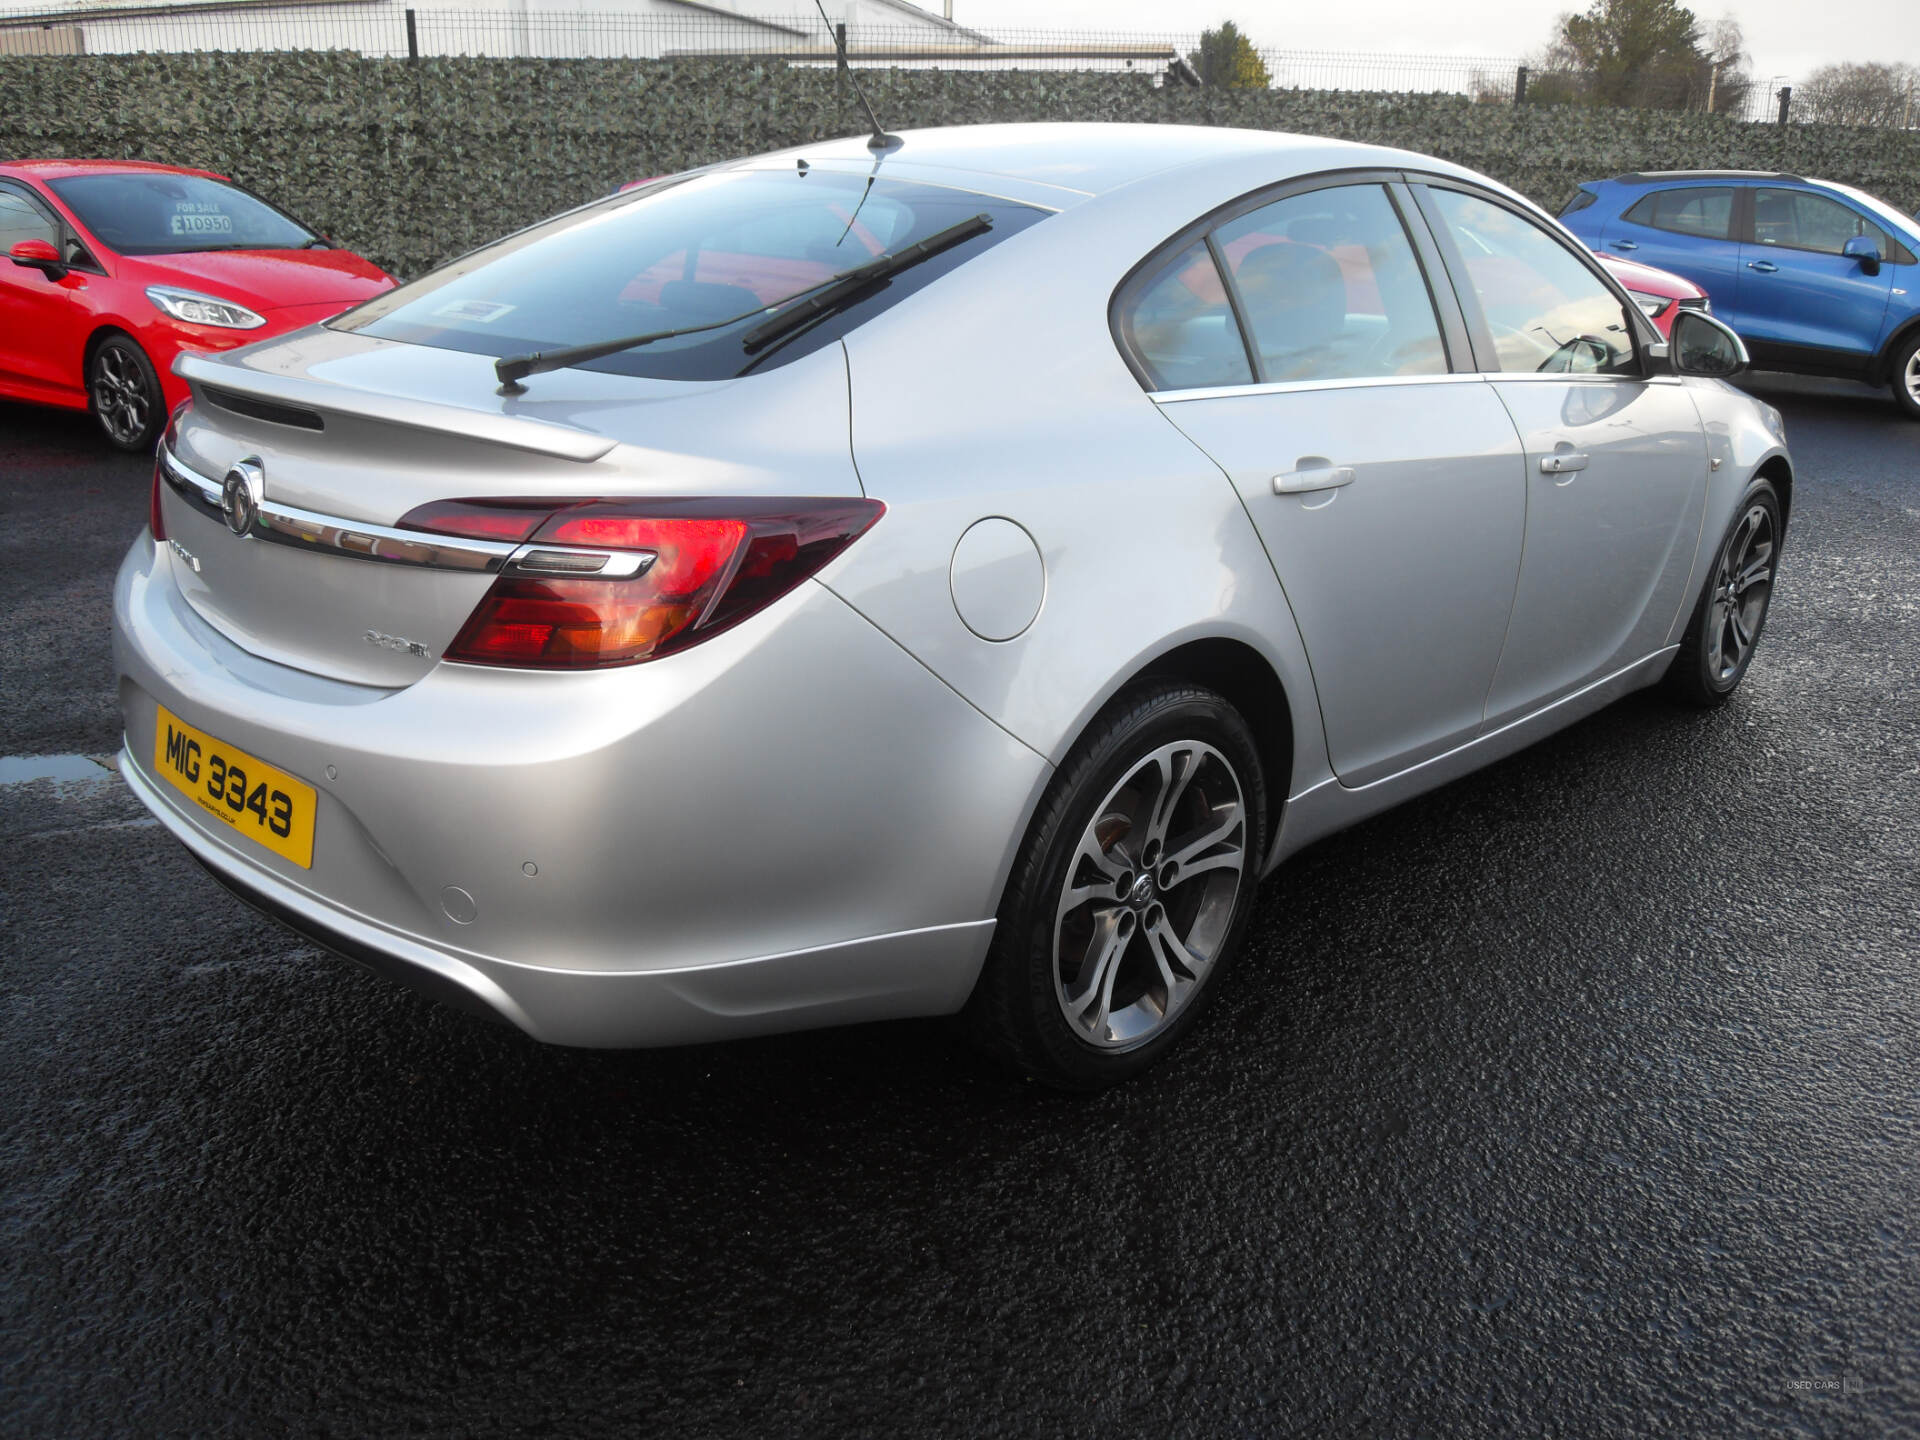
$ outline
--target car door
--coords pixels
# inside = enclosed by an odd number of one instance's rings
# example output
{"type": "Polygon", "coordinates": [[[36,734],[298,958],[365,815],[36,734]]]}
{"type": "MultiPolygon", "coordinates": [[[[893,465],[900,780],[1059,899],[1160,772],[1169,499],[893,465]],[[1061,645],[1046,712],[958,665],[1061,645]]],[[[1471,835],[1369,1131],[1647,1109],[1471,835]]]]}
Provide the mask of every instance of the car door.
{"type": "Polygon", "coordinates": [[[1437,182],[1419,192],[1448,257],[1482,371],[1516,426],[1526,456],[1525,545],[1506,641],[1486,703],[1489,728],[1537,708],[1660,650],[1684,601],[1704,504],[1709,459],[1698,412],[1679,378],[1654,373],[1643,350],[1646,332],[1591,258],[1503,197],[1437,182]]]}
{"type": "Polygon", "coordinates": [[[1663,188],[1645,193],[1603,228],[1602,250],[1681,275],[1706,291],[1717,313],[1739,328],[1730,316],[1738,304],[1739,246],[1735,224],[1737,191],[1732,185],[1695,185],[1663,188]]]}
{"type": "Polygon", "coordinates": [[[1469,373],[1464,326],[1449,296],[1436,300],[1417,246],[1432,242],[1404,223],[1412,199],[1389,176],[1270,192],[1201,235],[1187,236],[1131,281],[1118,302],[1119,332],[1157,390],[1163,414],[1217,462],[1233,482],[1261,537],[1305,641],[1335,773],[1347,784],[1365,784],[1463,742],[1478,733],[1520,562],[1526,488],[1517,437],[1491,386],[1469,373]]]}
{"type": "Polygon", "coordinates": [[[1893,243],[1884,229],[1840,201],[1812,191],[1783,187],[1754,186],[1750,236],[1741,247],[1739,321],[1735,325],[1743,337],[1767,347],[1781,346],[1843,352],[1864,363],[1873,353],[1882,327],[1892,286],[1892,267],[1882,263],[1871,276],[1858,259],[1840,253],[1847,240],[1863,235],[1875,241],[1884,260],[1891,257],[1893,243]]]}
{"type": "Polygon", "coordinates": [[[76,367],[62,364],[60,341],[72,323],[71,284],[50,279],[40,270],[18,266],[4,258],[14,245],[27,240],[44,240],[60,251],[63,242],[62,229],[55,215],[23,186],[0,179],[0,384],[27,398],[69,399],[84,393],[84,382],[76,367]]]}

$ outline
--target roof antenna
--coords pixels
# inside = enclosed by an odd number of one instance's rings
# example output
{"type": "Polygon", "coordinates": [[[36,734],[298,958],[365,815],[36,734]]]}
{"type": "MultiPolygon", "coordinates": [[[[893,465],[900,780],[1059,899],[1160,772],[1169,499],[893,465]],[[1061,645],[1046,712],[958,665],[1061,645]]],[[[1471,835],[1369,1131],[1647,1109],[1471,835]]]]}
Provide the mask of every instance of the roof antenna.
{"type": "Polygon", "coordinates": [[[903,144],[900,138],[884,131],[872,106],[861,88],[849,63],[843,29],[836,29],[826,14],[822,0],[816,0],[816,7],[834,40],[840,67],[846,75],[868,119],[872,132],[867,142],[868,148],[876,152],[885,152],[903,144]]]}

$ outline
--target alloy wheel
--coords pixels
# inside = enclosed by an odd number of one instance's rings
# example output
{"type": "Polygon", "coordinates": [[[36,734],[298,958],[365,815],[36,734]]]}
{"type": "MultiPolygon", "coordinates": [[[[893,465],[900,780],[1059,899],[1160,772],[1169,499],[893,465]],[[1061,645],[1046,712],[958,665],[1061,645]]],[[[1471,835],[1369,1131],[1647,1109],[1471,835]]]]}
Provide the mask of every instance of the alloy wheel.
{"type": "Polygon", "coordinates": [[[1755,503],[1748,508],[1723,549],[1710,608],[1707,658],[1711,675],[1723,685],[1737,676],[1751,653],[1765,615],[1772,579],[1776,547],[1773,516],[1766,506],[1755,503]]]}
{"type": "Polygon", "coordinates": [[[137,359],[120,344],[108,344],[97,353],[94,368],[93,395],[94,409],[107,433],[116,443],[127,446],[135,444],[146,430],[151,420],[151,405],[145,375],[137,359]]]}
{"type": "Polygon", "coordinates": [[[1920,348],[1915,348],[1908,356],[1903,371],[1902,382],[1913,406],[1920,407],[1920,348]]]}
{"type": "Polygon", "coordinates": [[[1100,1049],[1136,1048],[1164,1029],[1201,989],[1228,934],[1248,863],[1247,807],[1239,776],[1219,750],[1200,741],[1183,741],[1161,746],[1136,763],[1105,797],[1078,843],[1057,903],[1052,947],[1056,999],[1075,1035],[1100,1049]]]}

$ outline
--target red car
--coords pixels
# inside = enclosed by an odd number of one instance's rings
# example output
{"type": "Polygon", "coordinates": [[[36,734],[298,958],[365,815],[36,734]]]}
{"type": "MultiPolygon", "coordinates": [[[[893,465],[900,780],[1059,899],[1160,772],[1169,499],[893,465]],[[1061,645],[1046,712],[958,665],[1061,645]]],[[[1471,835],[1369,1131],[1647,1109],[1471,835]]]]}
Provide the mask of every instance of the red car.
{"type": "Polygon", "coordinates": [[[0,246],[12,263],[0,263],[0,397],[91,411],[109,441],[127,450],[149,450],[172,409],[188,395],[171,368],[179,352],[228,350],[327,318],[396,284],[391,276],[357,254],[338,248],[268,203],[211,172],[125,161],[24,160],[0,164],[0,246]]]}
{"type": "Polygon", "coordinates": [[[1597,257],[1622,285],[1642,311],[1652,320],[1663,338],[1668,338],[1673,320],[1679,308],[1697,308],[1710,313],[1711,305],[1706,292],[1689,280],[1670,272],[1605,253],[1598,253],[1597,257]]]}

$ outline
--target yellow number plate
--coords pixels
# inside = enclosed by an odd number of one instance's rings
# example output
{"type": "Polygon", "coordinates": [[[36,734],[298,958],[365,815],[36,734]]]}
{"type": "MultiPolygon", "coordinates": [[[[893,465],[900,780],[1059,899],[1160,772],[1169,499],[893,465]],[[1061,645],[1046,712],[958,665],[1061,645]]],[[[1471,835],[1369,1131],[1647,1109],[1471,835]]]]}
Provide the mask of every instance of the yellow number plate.
{"type": "Polygon", "coordinates": [[[184,723],[161,706],[157,712],[154,770],[219,822],[303,868],[311,867],[317,793],[312,787],[275,768],[184,723]]]}

